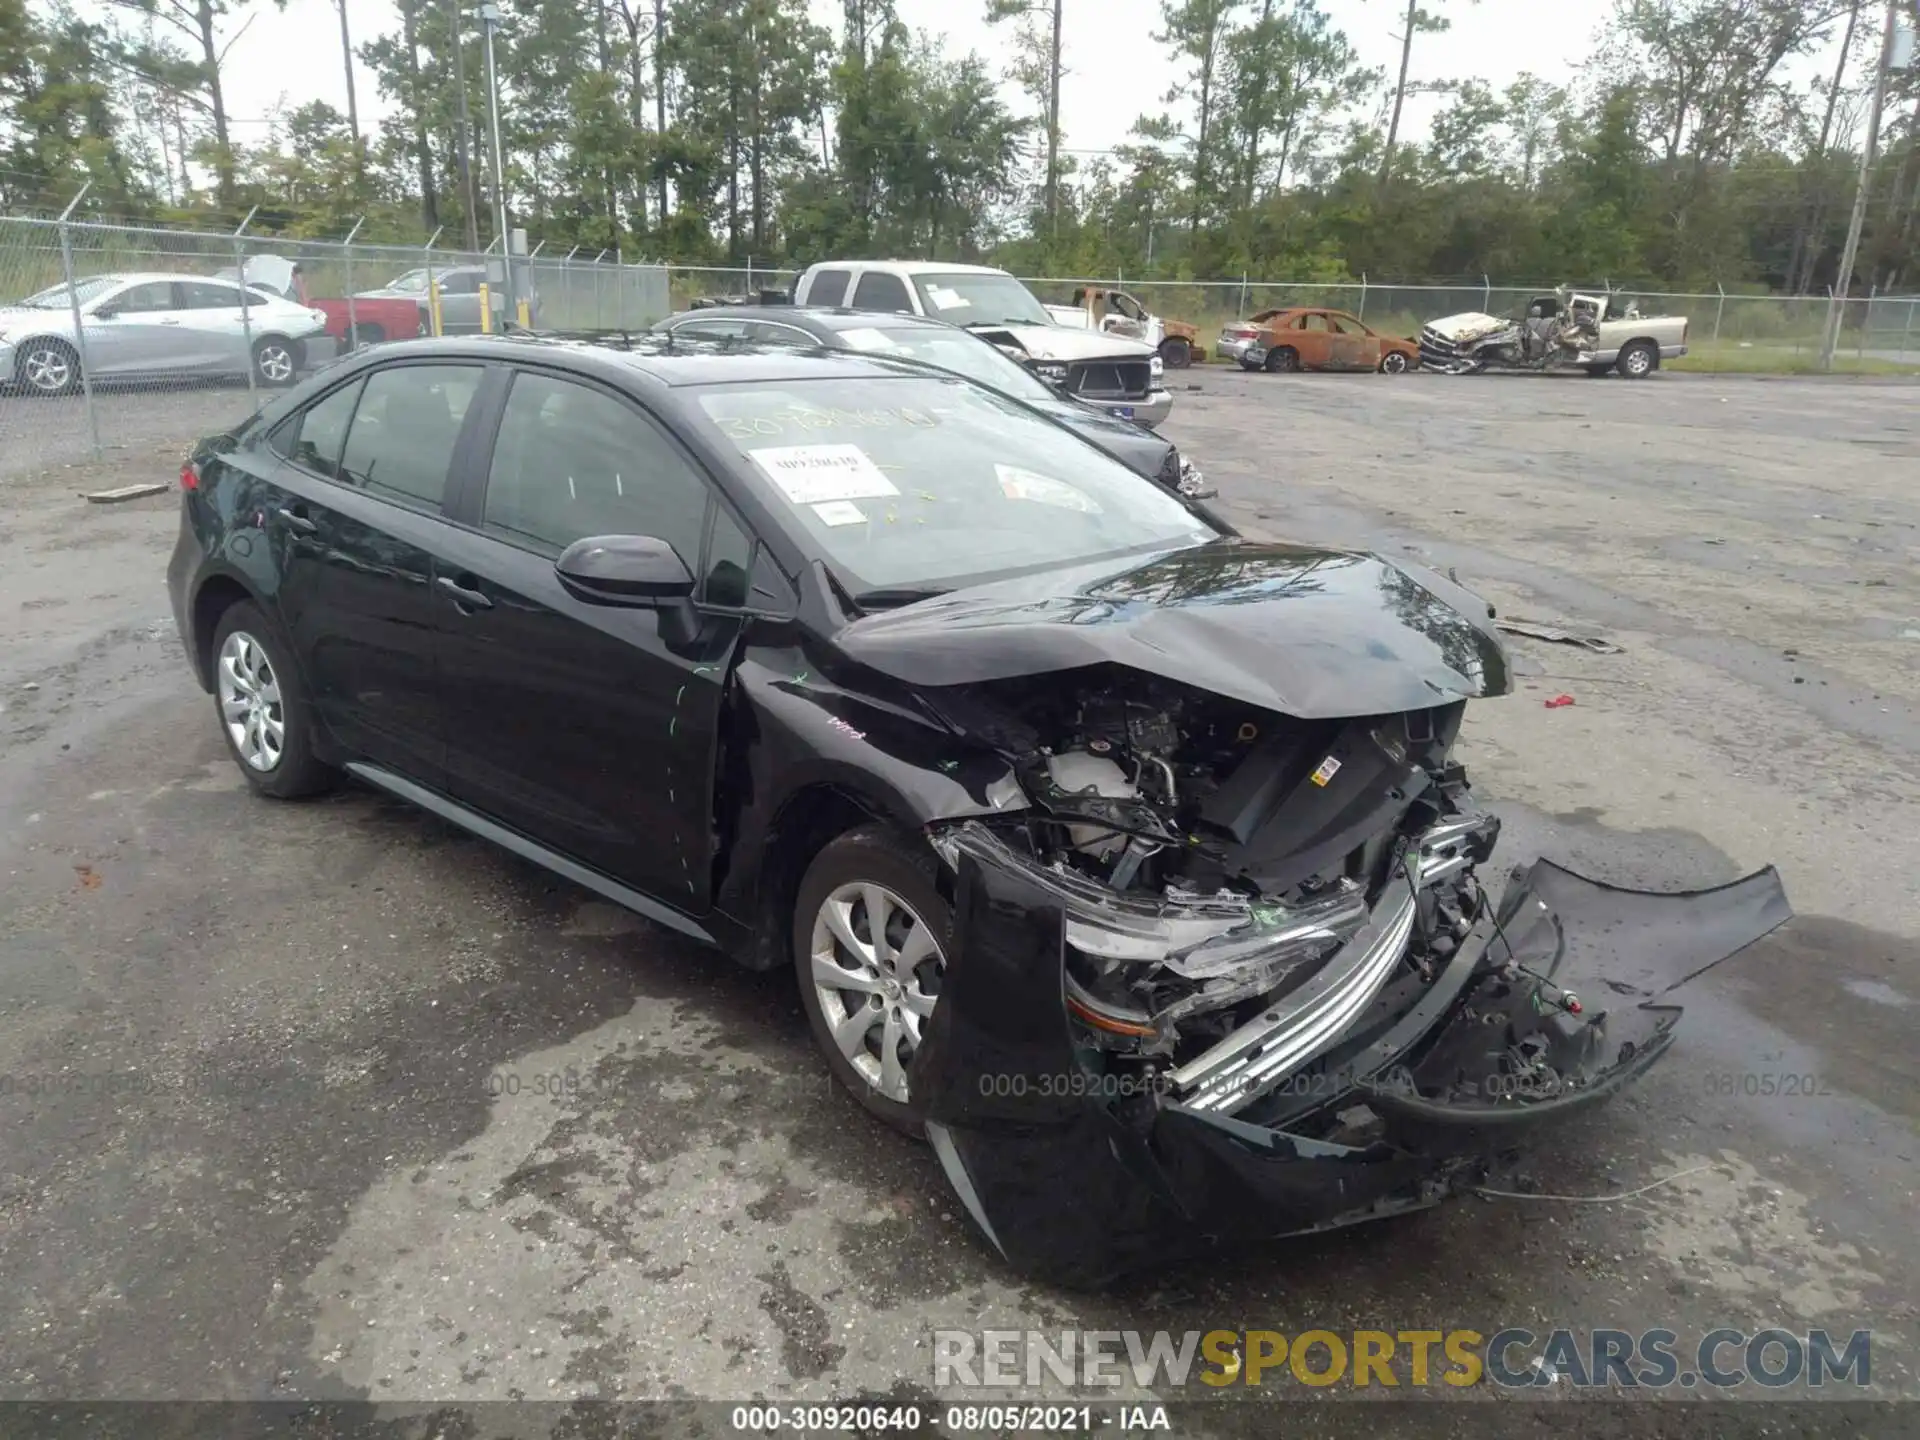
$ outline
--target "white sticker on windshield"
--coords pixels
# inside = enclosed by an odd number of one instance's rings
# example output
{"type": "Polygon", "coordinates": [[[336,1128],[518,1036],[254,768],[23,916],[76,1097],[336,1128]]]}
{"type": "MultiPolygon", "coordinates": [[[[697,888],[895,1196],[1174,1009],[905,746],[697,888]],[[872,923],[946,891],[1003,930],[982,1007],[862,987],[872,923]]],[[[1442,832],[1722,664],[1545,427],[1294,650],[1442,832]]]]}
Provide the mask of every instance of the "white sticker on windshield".
{"type": "Polygon", "coordinates": [[[862,327],[849,329],[841,332],[841,338],[848,348],[864,351],[888,350],[898,348],[892,340],[883,331],[873,328],[862,327]]]}
{"type": "Polygon", "coordinates": [[[970,308],[971,302],[951,288],[931,285],[927,287],[926,294],[935,307],[943,311],[964,308],[970,308]]]}
{"type": "Polygon", "coordinates": [[[1100,506],[1082,491],[1068,483],[1018,467],[996,464],[995,469],[1002,492],[1009,499],[1028,501],[1091,514],[1102,513],[1100,506]]]}
{"type": "Polygon", "coordinates": [[[850,444],[762,447],[747,453],[794,504],[818,504],[823,502],[897,496],[900,492],[859,446],[850,444]]]}
{"type": "Polygon", "coordinates": [[[813,512],[824,525],[835,527],[866,523],[867,518],[859,506],[850,501],[838,500],[812,505],[813,512]]]}

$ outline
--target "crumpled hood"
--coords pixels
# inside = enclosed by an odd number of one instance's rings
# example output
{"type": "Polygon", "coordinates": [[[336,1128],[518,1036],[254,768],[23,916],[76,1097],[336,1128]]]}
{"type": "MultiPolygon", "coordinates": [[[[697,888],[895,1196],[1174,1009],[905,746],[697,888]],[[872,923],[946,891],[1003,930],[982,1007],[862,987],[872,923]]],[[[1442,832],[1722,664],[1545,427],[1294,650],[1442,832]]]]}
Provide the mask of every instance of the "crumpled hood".
{"type": "Polygon", "coordinates": [[[837,634],[834,641],[847,656],[909,684],[931,686],[976,683],[1104,663],[1123,665],[1291,716],[1320,720],[1433,707],[1512,689],[1508,657],[1483,601],[1432,573],[1395,566],[1373,555],[1223,539],[1168,553],[1074,567],[972,587],[857,620],[837,634]]]}
{"type": "Polygon", "coordinates": [[[1140,359],[1152,357],[1153,349],[1143,343],[1105,333],[1059,325],[1031,325],[997,323],[968,326],[969,330],[992,343],[1013,345],[1032,359],[1070,361],[1107,358],[1140,359]]]}
{"type": "Polygon", "coordinates": [[[1458,342],[1475,340],[1513,326],[1512,320],[1477,312],[1465,312],[1430,322],[1425,328],[1442,339],[1458,342]]]}

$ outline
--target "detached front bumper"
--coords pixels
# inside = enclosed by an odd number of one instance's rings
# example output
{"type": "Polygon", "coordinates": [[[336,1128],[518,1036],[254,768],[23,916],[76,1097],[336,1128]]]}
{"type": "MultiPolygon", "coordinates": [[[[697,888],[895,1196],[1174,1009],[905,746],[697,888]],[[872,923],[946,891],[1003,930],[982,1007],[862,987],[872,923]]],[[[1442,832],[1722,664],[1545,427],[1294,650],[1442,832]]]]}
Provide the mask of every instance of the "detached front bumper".
{"type": "Polygon", "coordinates": [[[970,1216],[1011,1265],[1028,1275],[1083,1286],[1231,1243],[1325,1230],[1431,1205],[1507,1165],[1520,1144],[1572,1112],[1601,1102],[1642,1074],[1667,1050],[1680,1009],[1663,1001],[1667,992],[1767,934],[1792,914],[1771,868],[1715,890],[1673,896],[1615,889],[1541,861],[1511,882],[1497,917],[1484,913],[1449,960],[1427,978],[1403,963],[1408,921],[1406,886],[1382,893],[1368,924],[1307,981],[1212,1050],[1169,1074],[1117,1073],[1079,1043],[1065,1000],[1066,911],[1034,876],[963,851],[957,864],[957,945],[912,1080],[936,1155],[970,1216]],[[1250,1084],[1243,1083],[1264,1054],[1280,1056],[1250,1084]]]}

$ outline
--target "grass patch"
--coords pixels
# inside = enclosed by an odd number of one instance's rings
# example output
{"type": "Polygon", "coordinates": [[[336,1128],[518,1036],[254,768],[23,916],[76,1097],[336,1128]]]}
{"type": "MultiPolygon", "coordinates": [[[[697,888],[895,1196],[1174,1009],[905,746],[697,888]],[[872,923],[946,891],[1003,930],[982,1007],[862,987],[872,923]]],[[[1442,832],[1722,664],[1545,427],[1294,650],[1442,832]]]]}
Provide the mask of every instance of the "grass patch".
{"type": "MultiPolygon", "coordinates": [[[[1663,368],[1681,372],[1809,375],[1822,373],[1817,343],[1801,346],[1723,341],[1718,344],[1691,344],[1687,356],[1662,364],[1663,368]]],[[[1832,373],[1881,376],[1920,375],[1920,349],[1907,362],[1871,355],[1863,356],[1843,345],[1835,354],[1832,373]]]]}

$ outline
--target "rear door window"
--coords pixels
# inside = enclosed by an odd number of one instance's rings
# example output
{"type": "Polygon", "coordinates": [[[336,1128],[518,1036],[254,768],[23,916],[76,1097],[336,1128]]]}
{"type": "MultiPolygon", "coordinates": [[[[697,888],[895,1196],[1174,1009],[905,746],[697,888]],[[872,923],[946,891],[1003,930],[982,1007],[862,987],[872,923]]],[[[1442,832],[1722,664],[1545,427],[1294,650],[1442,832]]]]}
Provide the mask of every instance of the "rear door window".
{"type": "Polygon", "coordinates": [[[378,371],[369,376],[353,416],[337,477],[347,484],[410,507],[437,511],[441,505],[453,454],[467,410],[480,384],[483,369],[476,365],[402,365],[378,371]]]}
{"type": "Polygon", "coordinates": [[[867,271],[861,275],[853,295],[852,308],[871,311],[912,313],[913,307],[905,282],[899,276],[883,271],[867,271]]]}
{"type": "Polygon", "coordinates": [[[350,422],[364,382],[358,379],[331,392],[275,429],[269,443],[273,449],[303,468],[330,479],[340,479],[339,465],[350,422]]]}
{"type": "Polygon", "coordinates": [[[827,269],[816,273],[807,292],[807,304],[828,307],[838,307],[845,303],[850,272],[845,270],[827,269]]]}

